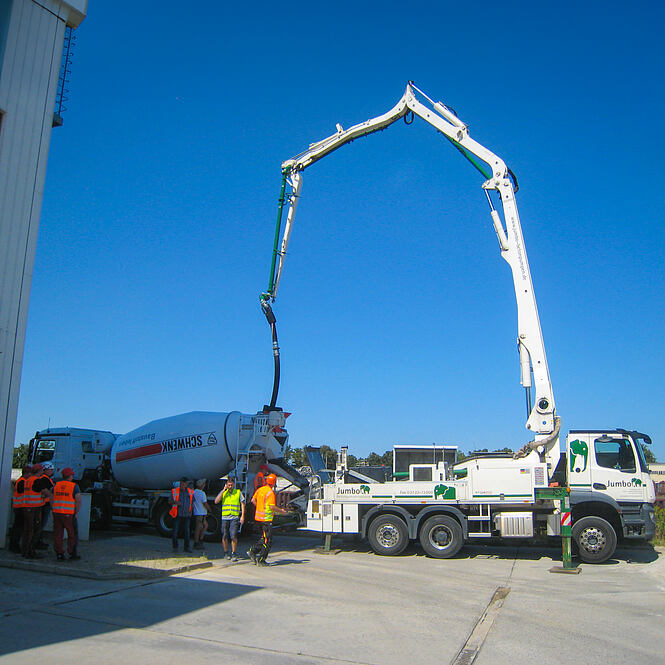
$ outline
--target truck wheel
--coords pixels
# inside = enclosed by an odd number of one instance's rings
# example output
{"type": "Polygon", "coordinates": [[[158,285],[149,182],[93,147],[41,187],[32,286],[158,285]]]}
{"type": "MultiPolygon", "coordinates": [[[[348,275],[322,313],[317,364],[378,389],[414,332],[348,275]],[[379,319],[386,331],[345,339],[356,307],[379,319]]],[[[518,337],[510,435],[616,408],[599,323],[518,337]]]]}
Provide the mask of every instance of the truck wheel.
{"type": "Polygon", "coordinates": [[[575,521],[572,527],[572,535],[581,560],[588,563],[602,563],[611,557],[615,552],[617,541],[617,535],[610,523],[601,517],[588,516],[575,521]]]}
{"type": "Polygon", "coordinates": [[[216,513],[208,514],[207,519],[208,524],[207,529],[204,535],[205,542],[210,542],[219,543],[221,540],[220,517],[216,513]]]}
{"type": "Polygon", "coordinates": [[[173,518],[169,515],[170,505],[165,501],[161,501],[155,508],[153,514],[153,518],[155,526],[160,535],[164,537],[171,537],[173,529],[173,518]]]}
{"type": "Polygon", "coordinates": [[[457,520],[450,516],[446,515],[435,515],[426,520],[421,529],[419,539],[423,548],[428,555],[435,558],[450,558],[456,555],[462,547],[464,542],[462,529],[457,520]]]}
{"type": "Polygon", "coordinates": [[[382,515],[373,520],[370,525],[368,532],[368,539],[374,552],[380,555],[398,555],[405,549],[409,541],[407,526],[402,519],[394,515],[382,515]]]}
{"type": "Polygon", "coordinates": [[[105,493],[93,493],[92,497],[90,513],[90,528],[94,530],[99,530],[108,528],[110,526],[112,517],[111,515],[110,500],[105,493]]]}

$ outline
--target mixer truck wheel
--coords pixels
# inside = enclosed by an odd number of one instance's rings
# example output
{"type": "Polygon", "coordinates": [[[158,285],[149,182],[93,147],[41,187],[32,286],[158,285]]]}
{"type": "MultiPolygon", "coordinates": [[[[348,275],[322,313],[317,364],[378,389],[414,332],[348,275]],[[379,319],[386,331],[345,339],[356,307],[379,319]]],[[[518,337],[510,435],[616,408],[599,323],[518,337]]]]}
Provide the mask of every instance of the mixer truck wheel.
{"type": "Polygon", "coordinates": [[[208,526],[204,535],[204,541],[207,542],[219,543],[221,539],[220,519],[218,514],[210,513],[207,517],[208,526]]]}
{"type": "Polygon", "coordinates": [[[153,518],[155,526],[160,535],[164,537],[171,537],[173,529],[173,519],[169,514],[170,507],[167,501],[161,501],[155,508],[153,512],[153,518]]]}
{"type": "Polygon", "coordinates": [[[398,555],[405,549],[409,542],[408,530],[406,525],[402,519],[395,515],[389,514],[379,516],[372,521],[368,530],[368,539],[374,552],[380,555],[398,555]]]}
{"type": "Polygon", "coordinates": [[[109,527],[111,522],[111,501],[107,495],[102,492],[100,493],[93,493],[90,510],[90,527],[94,530],[101,530],[109,527]]]}

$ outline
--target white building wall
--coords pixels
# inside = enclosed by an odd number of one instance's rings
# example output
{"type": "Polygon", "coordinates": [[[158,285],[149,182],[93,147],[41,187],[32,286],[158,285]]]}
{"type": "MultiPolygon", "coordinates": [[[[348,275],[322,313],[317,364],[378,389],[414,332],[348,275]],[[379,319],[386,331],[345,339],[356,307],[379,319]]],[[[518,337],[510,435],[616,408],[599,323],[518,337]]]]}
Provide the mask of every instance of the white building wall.
{"type": "Polygon", "coordinates": [[[66,25],[77,26],[86,14],[88,0],[71,0],[67,3],[56,0],[12,0],[10,10],[4,19],[4,50],[0,55],[0,111],[2,115],[0,127],[0,442],[2,446],[0,457],[0,546],[4,546],[6,527],[6,506],[10,499],[10,477],[29,300],[54,107],[66,25]]]}

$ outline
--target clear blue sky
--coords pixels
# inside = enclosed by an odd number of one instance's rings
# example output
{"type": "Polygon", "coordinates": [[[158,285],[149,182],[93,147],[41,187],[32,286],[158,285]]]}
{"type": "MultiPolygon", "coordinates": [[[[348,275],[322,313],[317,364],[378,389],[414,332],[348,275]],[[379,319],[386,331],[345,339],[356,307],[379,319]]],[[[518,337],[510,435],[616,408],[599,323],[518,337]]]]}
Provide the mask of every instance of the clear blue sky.
{"type": "MultiPolygon", "coordinates": [[[[257,298],[267,284],[282,161],[336,130],[385,112],[400,98],[409,79],[456,110],[475,138],[503,157],[521,182],[518,198],[558,409],[564,428],[627,427],[652,433],[656,456],[665,460],[664,354],[665,212],[663,177],[665,98],[665,4],[648,2],[442,4],[438,2],[333,3],[271,3],[93,2],[77,36],[64,126],[53,132],[33,283],[16,441],[22,442],[45,426],[83,426],[124,432],[156,418],[193,410],[254,412],[269,400],[272,380],[271,338],[257,298]]],[[[292,444],[348,444],[355,455],[386,451],[396,443],[449,443],[464,449],[518,447],[529,440],[516,348],[516,313],[511,275],[499,252],[479,176],[443,138],[419,120],[352,143],[306,171],[301,202],[276,308],[284,368],[279,404],[294,414],[289,421],[292,444]]]]}

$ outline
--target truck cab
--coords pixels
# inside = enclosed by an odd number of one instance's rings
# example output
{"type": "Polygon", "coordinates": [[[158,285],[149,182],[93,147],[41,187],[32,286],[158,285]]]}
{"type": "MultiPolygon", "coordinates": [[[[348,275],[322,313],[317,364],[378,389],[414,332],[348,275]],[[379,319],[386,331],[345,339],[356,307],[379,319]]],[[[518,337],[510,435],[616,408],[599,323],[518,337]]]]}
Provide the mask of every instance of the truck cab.
{"type": "Polygon", "coordinates": [[[60,478],[62,468],[71,467],[74,471],[76,480],[86,485],[96,480],[107,453],[116,437],[112,432],[75,428],[51,428],[36,433],[30,443],[29,452],[29,459],[32,464],[48,461],[53,463],[55,471],[55,477],[60,478]]]}
{"type": "Polygon", "coordinates": [[[642,448],[642,443],[651,444],[651,439],[648,435],[635,431],[618,429],[614,430],[571,430],[566,439],[566,452],[559,464],[565,463],[567,483],[571,490],[571,502],[574,522],[587,515],[593,514],[603,517],[612,524],[619,538],[648,539],[653,537],[655,529],[654,513],[655,491],[649,475],[649,469],[642,448]]]}

